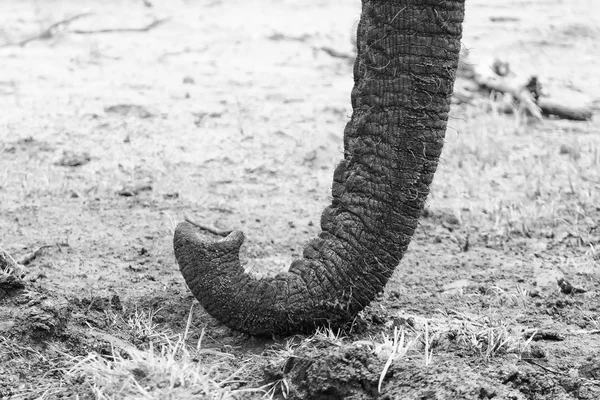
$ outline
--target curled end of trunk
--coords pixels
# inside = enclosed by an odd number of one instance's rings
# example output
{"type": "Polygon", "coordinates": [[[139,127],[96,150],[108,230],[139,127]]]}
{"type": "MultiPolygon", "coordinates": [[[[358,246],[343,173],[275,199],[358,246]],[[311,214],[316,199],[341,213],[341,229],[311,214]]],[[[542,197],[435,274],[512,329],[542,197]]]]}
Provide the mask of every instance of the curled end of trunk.
{"type": "MultiPolygon", "coordinates": [[[[174,246],[177,260],[184,275],[188,275],[192,271],[209,269],[212,267],[222,269],[226,266],[232,267],[239,266],[239,251],[245,239],[244,234],[240,231],[233,231],[226,237],[222,239],[213,241],[208,241],[202,238],[198,229],[188,222],[182,222],[176,228],[174,238],[174,246]],[[196,264],[204,266],[198,270],[196,264]]],[[[202,278],[199,276],[194,279],[202,278]]]]}
{"type": "MultiPolygon", "coordinates": [[[[208,313],[212,315],[230,328],[255,335],[276,334],[288,334],[313,330],[317,326],[326,325],[338,328],[349,320],[372,299],[367,299],[365,304],[353,303],[351,287],[347,290],[332,285],[335,279],[319,261],[308,259],[294,260],[288,272],[283,272],[274,277],[258,279],[245,272],[240,261],[239,253],[245,237],[241,231],[235,231],[223,239],[212,241],[206,240],[195,226],[185,221],[177,226],[174,237],[174,252],[182,274],[188,287],[208,313]]],[[[320,239],[315,239],[307,247],[304,255],[318,257],[318,251],[323,247],[320,239]]]]}
{"type": "Polygon", "coordinates": [[[244,240],[244,234],[239,231],[234,231],[221,240],[209,241],[203,238],[198,229],[188,222],[182,222],[176,228],[174,236],[174,252],[182,274],[188,287],[206,310],[211,314],[224,302],[229,302],[233,293],[224,293],[233,283],[245,274],[240,264],[239,252],[244,240]]]}

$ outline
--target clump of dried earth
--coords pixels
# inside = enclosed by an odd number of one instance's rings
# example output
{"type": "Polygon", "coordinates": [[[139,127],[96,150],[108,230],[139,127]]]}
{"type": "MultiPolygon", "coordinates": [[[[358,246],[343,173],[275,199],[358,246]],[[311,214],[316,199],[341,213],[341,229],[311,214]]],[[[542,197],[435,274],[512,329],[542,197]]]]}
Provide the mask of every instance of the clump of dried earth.
{"type": "MultiPolygon", "coordinates": [[[[248,233],[243,255],[249,269],[260,275],[277,272],[301,254],[301,245],[317,234],[320,210],[327,204],[333,167],[341,156],[343,127],[350,114],[352,33],[359,14],[359,2],[236,1],[180,2],[87,1],[89,14],[19,47],[18,42],[82,11],[82,2],[10,2],[0,12],[3,72],[0,82],[0,247],[18,260],[41,248],[20,272],[0,271],[0,398],[190,398],[196,396],[228,398],[395,399],[600,399],[600,129],[597,115],[590,123],[549,119],[534,123],[521,113],[500,115],[490,100],[454,107],[443,157],[423,219],[409,251],[383,294],[341,333],[323,330],[314,335],[288,338],[252,338],[226,329],[196,305],[177,270],[171,247],[173,226],[186,217],[223,230],[240,229],[248,233]],[[113,29],[145,27],[154,20],[169,17],[168,21],[145,31],[109,31],[113,29]]],[[[571,105],[587,104],[599,111],[600,20],[593,0],[560,3],[545,0],[489,2],[469,0],[463,41],[474,61],[500,57],[521,73],[539,75],[548,92],[571,105]]]]}

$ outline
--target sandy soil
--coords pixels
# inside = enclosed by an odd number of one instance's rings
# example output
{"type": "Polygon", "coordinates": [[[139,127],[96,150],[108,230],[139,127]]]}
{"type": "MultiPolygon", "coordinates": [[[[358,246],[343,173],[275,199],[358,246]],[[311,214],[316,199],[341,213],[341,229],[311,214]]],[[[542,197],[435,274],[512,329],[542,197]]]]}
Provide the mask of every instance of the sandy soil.
{"type": "MultiPolygon", "coordinates": [[[[0,16],[0,42],[16,43],[65,18],[87,11],[92,12],[45,39],[0,48],[0,247],[17,258],[48,245],[26,268],[25,288],[0,285],[0,398],[99,397],[91,377],[68,374],[75,357],[91,353],[110,354],[111,346],[143,348],[149,342],[108,321],[116,316],[126,319],[143,309],[149,311],[157,328],[183,332],[194,301],[178,271],[171,244],[174,225],[186,217],[224,229],[242,229],[247,235],[244,254],[248,269],[263,275],[285,269],[307,240],[317,234],[320,211],[328,203],[332,170],[341,156],[343,128],[350,114],[351,59],[328,55],[324,47],[352,56],[352,37],[360,10],[359,1],[201,1],[155,2],[149,8],[141,1],[96,1],[4,2],[0,16]],[[82,30],[141,27],[166,16],[171,19],[148,32],[75,33],[82,30]]],[[[295,398],[415,398],[600,399],[600,128],[597,115],[591,123],[548,120],[535,124],[518,115],[499,115],[487,101],[453,108],[444,156],[433,187],[428,209],[409,251],[383,295],[339,338],[300,338],[277,370],[260,355],[286,345],[285,338],[255,339],[227,330],[196,306],[192,312],[190,341],[204,335],[203,345],[232,355],[232,366],[255,357],[244,387],[286,381],[273,395],[295,398]],[[413,349],[390,365],[380,394],[376,387],[386,361],[374,343],[395,330],[401,328],[416,339],[413,349]]],[[[600,110],[600,8],[594,0],[560,1],[468,1],[463,42],[475,63],[500,56],[525,75],[537,74],[552,97],[600,110]]],[[[233,397],[261,397],[254,392],[233,397]]]]}

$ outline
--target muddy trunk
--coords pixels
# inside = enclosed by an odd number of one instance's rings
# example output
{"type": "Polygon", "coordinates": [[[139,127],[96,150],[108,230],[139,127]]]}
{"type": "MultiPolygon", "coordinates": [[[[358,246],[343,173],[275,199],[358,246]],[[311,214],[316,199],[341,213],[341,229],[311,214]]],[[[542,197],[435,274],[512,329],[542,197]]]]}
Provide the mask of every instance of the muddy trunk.
{"type": "Polygon", "coordinates": [[[319,325],[339,326],[350,320],[382,291],[409,244],[428,193],[442,148],[460,46],[464,1],[415,0],[389,1],[364,0],[357,35],[358,52],[354,70],[354,88],[351,95],[353,114],[344,131],[344,158],[335,169],[331,203],[321,215],[321,234],[306,245],[302,259],[294,261],[288,271],[267,279],[256,279],[244,272],[239,259],[239,249],[244,239],[242,232],[234,232],[225,239],[214,242],[205,242],[191,224],[181,222],[176,230],[174,240],[175,254],[188,287],[208,312],[232,328],[253,334],[283,334],[309,330],[319,325]]]}

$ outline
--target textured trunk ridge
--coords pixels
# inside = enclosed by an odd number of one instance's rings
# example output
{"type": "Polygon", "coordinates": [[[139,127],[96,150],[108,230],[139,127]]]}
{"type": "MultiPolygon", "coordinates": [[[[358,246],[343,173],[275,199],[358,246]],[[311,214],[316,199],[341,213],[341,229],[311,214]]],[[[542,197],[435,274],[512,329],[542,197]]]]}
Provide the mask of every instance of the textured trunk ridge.
{"type": "Polygon", "coordinates": [[[209,313],[231,328],[253,334],[285,334],[311,330],[320,325],[340,326],[350,320],[382,291],[409,244],[428,193],[442,148],[459,52],[465,1],[415,0],[384,1],[364,0],[357,36],[358,53],[354,68],[354,88],[351,95],[353,114],[344,131],[344,158],[335,169],[332,189],[333,203],[325,209],[321,218],[322,233],[305,246],[303,259],[293,261],[288,271],[271,278],[257,279],[245,273],[240,263],[239,250],[245,237],[238,230],[219,242],[203,241],[194,227],[187,223],[178,224],[174,239],[175,254],[188,287],[209,313]]]}

